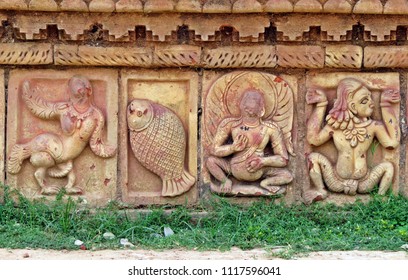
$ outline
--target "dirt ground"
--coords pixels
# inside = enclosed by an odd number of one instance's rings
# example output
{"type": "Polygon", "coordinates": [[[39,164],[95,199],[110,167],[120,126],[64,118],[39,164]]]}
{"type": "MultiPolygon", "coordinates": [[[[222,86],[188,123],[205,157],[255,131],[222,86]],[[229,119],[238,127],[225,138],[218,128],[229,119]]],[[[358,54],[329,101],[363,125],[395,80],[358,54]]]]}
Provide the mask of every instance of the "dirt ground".
{"type": "MultiPolygon", "coordinates": [[[[71,251],[65,250],[60,251],[37,249],[0,249],[0,260],[159,260],[252,260],[256,260],[279,259],[279,258],[272,256],[270,252],[260,249],[245,251],[236,248],[232,248],[231,250],[226,252],[214,251],[196,251],[176,250],[156,251],[132,249],[114,250],[102,250],[98,251],[84,250],[71,251]]],[[[314,252],[307,255],[298,256],[293,259],[322,260],[408,260],[408,251],[391,252],[377,251],[331,251],[329,252],[314,252]]]]}

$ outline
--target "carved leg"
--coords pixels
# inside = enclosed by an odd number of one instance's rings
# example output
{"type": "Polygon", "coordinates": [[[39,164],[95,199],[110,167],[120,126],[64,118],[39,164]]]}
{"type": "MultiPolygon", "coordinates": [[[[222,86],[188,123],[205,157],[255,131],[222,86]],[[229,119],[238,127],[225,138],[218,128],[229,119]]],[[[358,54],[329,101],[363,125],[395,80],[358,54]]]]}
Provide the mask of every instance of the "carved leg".
{"type": "Polygon", "coordinates": [[[363,181],[359,184],[357,192],[360,193],[367,193],[371,191],[378,182],[380,182],[379,189],[378,193],[383,196],[391,186],[394,173],[394,166],[389,162],[383,162],[372,169],[367,179],[363,181]]]}
{"type": "Polygon", "coordinates": [[[46,175],[47,169],[52,166],[55,165],[55,162],[51,156],[51,155],[45,152],[38,152],[40,153],[35,153],[30,157],[30,161],[33,166],[37,168],[34,174],[34,176],[37,182],[41,189],[41,194],[46,195],[53,195],[58,193],[60,189],[58,187],[54,186],[47,186],[45,177],[46,175]]]}
{"type": "MultiPolygon", "coordinates": [[[[76,180],[76,176],[73,170],[73,169],[69,172],[68,177],[68,182],[65,188],[67,194],[76,195],[84,193],[82,192],[84,191],[80,188],[76,186],[74,186],[75,180],[76,180]]],[[[72,161],[70,161],[71,163],[72,165],[72,161]]]]}
{"type": "Polygon", "coordinates": [[[222,184],[219,186],[214,185],[216,184],[211,184],[211,190],[217,193],[230,193],[232,189],[232,182],[225,173],[225,171],[228,175],[231,174],[231,170],[229,162],[226,160],[215,157],[209,157],[207,161],[206,162],[206,166],[211,175],[215,177],[222,184]]]}
{"type": "Polygon", "coordinates": [[[308,204],[325,199],[328,195],[326,190],[324,188],[326,182],[327,188],[335,192],[343,192],[344,190],[343,182],[336,177],[334,169],[332,165],[328,159],[322,155],[318,153],[311,153],[308,157],[309,168],[309,172],[310,178],[316,188],[315,190],[311,189],[305,191],[303,195],[306,202],[308,204]]]}
{"type": "Polygon", "coordinates": [[[49,169],[48,170],[48,175],[55,178],[61,178],[67,176],[72,169],[73,167],[73,162],[71,161],[67,161],[69,162],[61,163],[49,169]]]}
{"type": "Polygon", "coordinates": [[[268,168],[266,172],[265,173],[266,178],[264,179],[260,182],[260,186],[268,191],[273,194],[281,194],[285,193],[286,189],[285,185],[290,184],[288,183],[292,182],[293,178],[292,174],[287,169],[283,168],[268,168]]]}

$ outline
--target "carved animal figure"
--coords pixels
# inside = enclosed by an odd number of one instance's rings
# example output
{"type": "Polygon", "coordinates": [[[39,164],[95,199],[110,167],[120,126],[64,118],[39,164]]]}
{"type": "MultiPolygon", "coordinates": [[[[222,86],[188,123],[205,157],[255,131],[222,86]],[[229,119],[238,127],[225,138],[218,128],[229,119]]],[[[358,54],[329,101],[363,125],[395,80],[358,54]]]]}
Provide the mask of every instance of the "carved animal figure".
{"type": "Polygon", "coordinates": [[[180,120],[173,111],[163,106],[145,99],[135,99],[128,105],[127,112],[127,117],[131,147],[136,159],[145,167],[162,178],[163,183],[162,190],[162,196],[176,196],[188,191],[195,182],[195,178],[185,169],[184,163],[186,144],[186,138],[184,129],[180,120]]]}

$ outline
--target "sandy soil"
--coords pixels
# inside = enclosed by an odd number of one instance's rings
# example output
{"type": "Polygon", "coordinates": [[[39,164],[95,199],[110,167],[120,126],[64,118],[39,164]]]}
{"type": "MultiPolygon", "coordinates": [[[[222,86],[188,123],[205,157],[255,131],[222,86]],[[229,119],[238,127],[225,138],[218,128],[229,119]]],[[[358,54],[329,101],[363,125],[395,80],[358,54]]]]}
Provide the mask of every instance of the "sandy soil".
{"type": "MultiPolygon", "coordinates": [[[[201,251],[171,250],[161,251],[139,250],[122,249],[124,250],[104,250],[98,251],[84,250],[70,251],[64,250],[60,251],[37,249],[17,249],[13,250],[7,249],[0,249],[0,260],[95,260],[155,260],[159,259],[164,260],[253,260],[279,259],[272,256],[270,252],[260,249],[245,251],[236,248],[232,248],[229,252],[209,251],[201,251]]],[[[393,252],[373,251],[331,251],[329,252],[314,252],[304,256],[299,256],[294,259],[326,260],[408,260],[408,251],[393,252]]]]}

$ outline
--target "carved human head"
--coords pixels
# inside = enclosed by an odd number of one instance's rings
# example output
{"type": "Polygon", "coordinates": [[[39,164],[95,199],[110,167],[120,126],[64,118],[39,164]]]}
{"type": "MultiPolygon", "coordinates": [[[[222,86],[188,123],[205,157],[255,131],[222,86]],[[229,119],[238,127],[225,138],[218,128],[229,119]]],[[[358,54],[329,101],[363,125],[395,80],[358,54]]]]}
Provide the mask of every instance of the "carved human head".
{"type": "Polygon", "coordinates": [[[337,90],[337,99],[333,107],[329,113],[333,118],[342,123],[343,119],[349,115],[344,113],[349,110],[354,116],[361,117],[370,117],[373,112],[374,104],[372,99],[370,90],[360,81],[356,79],[352,78],[347,78],[340,81],[337,90]]]}
{"type": "Polygon", "coordinates": [[[71,100],[75,101],[76,100],[81,100],[85,98],[88,99],[92,94],[92,88],[91,84],[89,80],[83,76],[77,75],[75,75],[70,79],[68,83],[69,87],[70,95],[71,100]]]}
{"type": "Polygon", "coordinates": [[[262,93],[258,91],[253,89],[248,89],[250,90],[245,91],[243,95],[241,100],[240,105],[241,114],[244,114],[251,117],[256,117],[254,116],[261,118],[265,113],[265,105],[264,98],[262,93]]]}

